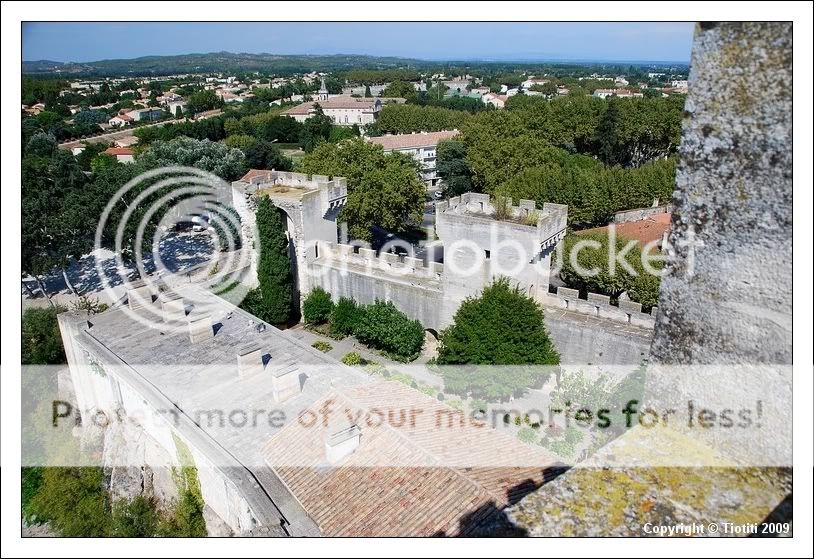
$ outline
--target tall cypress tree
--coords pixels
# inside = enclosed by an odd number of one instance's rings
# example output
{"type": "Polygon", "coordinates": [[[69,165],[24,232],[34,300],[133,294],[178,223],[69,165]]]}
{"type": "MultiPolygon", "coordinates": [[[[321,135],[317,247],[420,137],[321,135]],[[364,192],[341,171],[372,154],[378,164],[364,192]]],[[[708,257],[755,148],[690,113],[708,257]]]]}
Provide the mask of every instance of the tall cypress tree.
{"type": "Polygon", "coordinates": [[[260,255],[258,267],[258,277],[262,299],[263,319],[273,324],[281,324],[287,322],[291,315],[293,294],[293,284],[288,249],[288,244],[282,219],[281,211],[277,209],[267,197],[263,197],[258,201],[257,212],[257,228],[260,245],[260,255]]]}
{"type": "Polygon", "coordinates": [[[624,151],[620,141],[620,129],[621,117],[618,98],[611,97],[607,102],[607,108],[601,119],[596,131],[596,135],[597,153],[599,157],[606,165],[611,166],[624,164],[624,151]]]}

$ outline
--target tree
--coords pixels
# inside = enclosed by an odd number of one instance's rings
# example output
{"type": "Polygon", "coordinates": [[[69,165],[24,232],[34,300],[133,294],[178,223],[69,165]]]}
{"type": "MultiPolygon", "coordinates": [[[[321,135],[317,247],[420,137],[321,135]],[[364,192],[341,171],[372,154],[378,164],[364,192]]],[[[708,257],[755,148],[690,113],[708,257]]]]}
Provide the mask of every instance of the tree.
{"type": "Polygon", "coordinates": [[[416,97],[416,91],[412,83],[399,80],[395,80],[382,90],[382,97],[393,97],[409,99],[416,97]]]}
{"type": "Polygon", "coordinates": [[[531,86],[530,90],[543,93],[543,95],[548,96],[553,96],[557,94],[557,86],[553,81],[549,81],[542,84],[535,84],[531,86]]]}
{"type": "Polygon", "coordinates": [[[435,131],[461,128],[471,117],[470,113],[437,107],[390,103],[384,106],[381,111],[378,121],[378,126],[382,131],[390,133],[409,133],[425,131],[435,131]]]}
{"type": "Polygon", "coordinates": [[[62,339],[57,320],[57,315],[67,309],[60,307],[54,308],[27,308],[22,316],[22,343],[21,352],[22,364],[39,364],[54,365],[67,363],[63,346],[62,339]]]}
{"type": "Polygon", "coordinates": [[[283,171],[290,171],[293,167],[293,162],[287,157],[272,143],[264,140],[260,140],[252,143],[244,151],[248,167],[254,169],[271,169],[283,171]]]}
{"type": "Polygon", "coordinates": [[[333,125],[333,121],[329,116],[325,115],[320,105],[318,103],[314,105],[314,114],[304,122],[299,135],[299,142],[302,149],[306,152],[310,152],[322,141],[327,141],[330,135],[333,125]]]}
{"type": "MultiPolygon", "coordinates": [[[[616,260],[613,271],[610,267],[610,236],[603,232],[579,234],[568,234],[558,250],[563,251],[562,266],[559,276],[568,286],[579,290],[584,297],[589,292],[604,294],[616,299],[626,291],[633,301],[642,303],[644,311],[657,304],[661,278],[646,271],[642,262],[642,248],[637,244],[623,254],[623,258],[632,269],[633,274],[616,260]],[[576,244],[581,241],[589,241],[592,245],[584,244],[576,254],[576,260],[583,271],[596,270],[595,274],[581,275],[571,262],[571,255],[576,244]]],[[[617,235],[615,239],[615,253],[619,255],[630,241],[617,235]]],[[[661,262],[653,259],[650,263],[657,269],[661,267],[661,262]]]]}
{"type": "Polygon", "coordinates": [[[466,146],[458,140],[446,140],[439,143],[437,147],[437,160],[436,167],[438,175],[443,181],[444,189],[447,196],[456,196],[474,190],[472,182],[472,172],[466,159],[466,146]]]}
{"type": "Polygon", "coordinates": [[[596,133],[597,153],[599,157],[605,164],[610,166],[624,163],[624,157],[621,151],[624,149],[620,140],[620,133],[621,117],[617,98],[612,97],[607,100],[607,110],[603,116],[596,133]]]}
{"type": "Polygon", "coordinates": [[[304,300],[303,307],[303,319],[308,324],[314,325],[323,324],[328,321],[334,306],[330,294],[320,287],[315,287],[304,300]]]}
{"type": "MultiPolygon", "coordinates": [[[[545,328],[542,308],[534,300],[510,285],[507,279],[501,278],[485,288],[480,297],[466,299],[455,314],[454,323],[441,333],[438,364],[447,365],[558,365],[559,356],[545,328]]],[[[446,389],[452,392],[492,400],[504,399],[521,393],[542,381],[548,374],[542,367],[514,367],[510,369],[451,367],[442,370],[446,389]]]]}
{"type": "Polygon", "coordinates": [[[101,142],[95,142],[91,143],[87,143],[83,144],[83,150],[76,157],[77,162],[83,171],[91,171],[91,165],[94,158],[106,150],[109,146],[108,144],[101,142]]]}
{"type": "Polygon", "coordinates": [[[194,115],[198,113],[222,107],[224,103],[222,99],[218,97],[214,91],[210,90],[202,90],[194,93],[187,98],[187,109],[190,114],[194,115]]]}
{"type": "Polygon", "coordinates": [[[132,500],[120,499],[113,504],[111,514],[111,535],[117,537],[151,537],[155,535],[160,519],[155,503],[141,495],[137,495],[132,500]]]}
{"type": "Polygon", "coordinates": [[[256,224],[261,248],[258,266],[258,277],[262,299],[262,319],[273,324],[284,324],[290,319],[293,305],[293,285],[287,238],[284,228],[281,211],[273,205],[269,197],[262,197],[258,199],[256,224]]]}
{"type": "Polygon", "coordinates": [[[364,96],[365,98],[369,98],[372,97],[371,90],[369,85],[366,85],[365,88],[364,96]]]}
{"type": "Polygon", "coordinates": [[[206,139],[200,140],[184,137],[180,137],[169,141],[155,141],[149,149],[140,156],[139,162],[147,169],[177,165],[195,167],[212,173],[228,181],[238,180],[247,170],[244,154],[240,150],[227,147],[226,145],[206,139]]]}
{"type": "Polygon", "coordinates": [[[56,139],[52,134],[40,132],[33,135],[26,146],[24,154],[42,157],[49,157],[53,155],[57,148],[57,143],[56,139]]]}
{"type": "Polygon", "coordinates": [[[350,233],[354,238],[367,240],[371,239],[370,228],[375,225],[394,232],[405,231],[411,224],[420,223],[426,192],[425,186],[419,178],[415,161],[409,156],[402,154],[385,154],[381,147],[358,138],[353,138],[337,144],[323,143],[300,161],[299,168],[305,173],[347,177],[348,183],[348,200],[340,215],[340,219],[348,223],[350,233]]]}
{"type": "Polygon", "coordinates": [[[108,121],[109,117],[107,113],[97,110],[82,110],[74,115],[73,119],[75,124],[100,124],[108,121]]]}

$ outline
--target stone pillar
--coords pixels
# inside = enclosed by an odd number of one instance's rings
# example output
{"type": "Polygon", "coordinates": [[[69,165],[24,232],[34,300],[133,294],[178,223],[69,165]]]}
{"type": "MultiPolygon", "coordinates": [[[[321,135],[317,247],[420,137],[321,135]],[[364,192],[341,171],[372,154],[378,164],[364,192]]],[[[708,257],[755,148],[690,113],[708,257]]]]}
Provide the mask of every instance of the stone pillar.
{"type": "Polygon", "coordinates": [[[701,23],[696,30],[685,115],[669,243],[675,254],[662,281],[658,317],[651,352],[652,361],[669,364],[753,363],[791,364],[792,288],[792,23],[701,23]]]}

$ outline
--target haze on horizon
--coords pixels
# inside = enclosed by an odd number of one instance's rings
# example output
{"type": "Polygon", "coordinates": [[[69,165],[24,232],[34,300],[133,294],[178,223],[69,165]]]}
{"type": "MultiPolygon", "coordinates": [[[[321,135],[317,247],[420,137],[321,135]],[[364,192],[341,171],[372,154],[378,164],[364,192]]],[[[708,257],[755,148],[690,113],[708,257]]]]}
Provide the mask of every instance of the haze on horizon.
{"type": "Polygon", "coordinates": [[[90,62],[102,60],[217,52],[327,55],[332,54],[387,56],[433,60],[532,61],[648,61],[689,63],[693,23],[612,23],[575,22],[571,23],[447,22],[332,23],[150,22],[109,23],[95,22],[24,22],[22,28],[23,61],[90,62]]]}

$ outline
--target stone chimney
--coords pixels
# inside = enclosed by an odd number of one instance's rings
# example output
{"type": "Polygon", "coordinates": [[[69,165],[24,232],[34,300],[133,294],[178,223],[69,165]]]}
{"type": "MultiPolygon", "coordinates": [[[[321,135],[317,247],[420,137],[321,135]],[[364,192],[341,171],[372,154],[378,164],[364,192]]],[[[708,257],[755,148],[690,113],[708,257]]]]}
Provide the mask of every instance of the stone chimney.
{"type": "Polygon", "coordinates": [[[186,313],[184,301],[182,297],[175,293],[171,292],[167,293],[161,294],[160,298],[163,318],[164,322],[174,322],[186,320],[186,313]]]}
{"type": "Polygon", "coordinates": [[[150,286],[143,280],[138,280],[128,285],[127,292],[129,310],[136,310],[148,306],[152,304],[152,291],[150,286]]]}
{"type": "Polygon", "coordinates": [[[263,353],[261,347],[257,345],[247,345],[238,352],[237,360],[238,364],[238,374],[241,379],[263,371],[264,367],[263,360],[263,353]]]}
{"type": "Polygon", "coordinates": [[[214,337],[211,315],[206,314],[189,319],[188,325],[190,342],[194,344],[207,339],[214,337]]]}
{"type": "Polygon", "coordinates": [[[331,465],[336,464],[354,452],[359,447],[361,435],[361,428],[355,424],[332,434],[325,440],[325,449],[326,459],[331,465]]]}
{"type": "Polygon", "coordinates": [[[276,403],[281,403],[297,395],[301,392],[301,388],[299,370],[293,362],[273,366],[271,375],[273,396],[276,403]]]}

